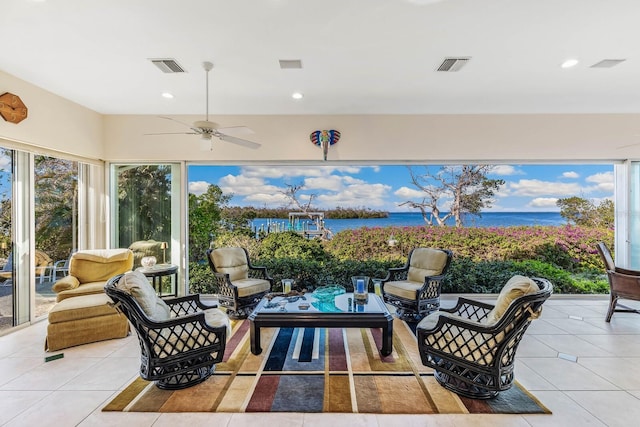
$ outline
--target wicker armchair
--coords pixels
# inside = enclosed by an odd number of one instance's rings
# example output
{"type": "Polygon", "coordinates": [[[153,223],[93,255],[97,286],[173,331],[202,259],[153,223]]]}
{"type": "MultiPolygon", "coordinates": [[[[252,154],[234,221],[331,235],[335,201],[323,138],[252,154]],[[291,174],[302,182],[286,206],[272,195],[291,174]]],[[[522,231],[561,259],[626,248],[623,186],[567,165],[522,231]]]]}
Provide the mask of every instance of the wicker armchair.
{"type": "Polygon", "coordinates": [[[396,306],[396,315],[403,320],[412,321],[420,320],[426,315],[438,309],[440,302],[441,282],[451,262],[452,252],[448,250],[428,248],[415,248],[409,253],[407,263],[401,268],[390,268],[387,275],[382,281],[382,291],[385,302],[396,306]]]}
{"type": "Polygon", "coordinates": [[[232,318],[246,318],[265,295],[270,292],[273,285],[273,279],[269,276],[266,267],[253,266],[250,261],[248,253],[243,247],[223,247],[215,249],[210,249],[206,252],[209,265],[216,279],[218,287],[218,296],[220,304],[227,308],[227,314],[232,318]]]}
{"type": "Polygon", "coordinates": [[[614,312],[627,312],[640,313],[640,311],[632,308],[620,305],[624,308],[616,308],[619,299],[622,298],[640,301],[640,271],[625,269],[620,267],[616,267],[610,251],[604,242],[598,242],[597,247],[598,251],[605,265],[606,270],[610,287],[610,302],[608,312],[606,316],[606,322],[610,322],[612,316],[614,312]]]}
{"type": "Polygon", "coordinates": [[[417,328],[418,345],[423,365],[434,368],[437,381],[446,388],[460,395],[477,399],[486,399],[495,397],[499,392],[510,388],[514,379],[514,364],[517,347],[531,321],[539,316],[543,304],[552,293],[552,285],[545,279],[515,276],[504,286],[495,305],[493,305],[460,297],[455,307],[434,312],[421,321],[417,328]]]}
{"type": "Polygon", "coordinates": [[[213,306],[206,305],[201,302],[198,294],[163,300],[159,298],[145,276],[141,272],[134,271],[115,276],[107,281],[104,287],[107,294],[114,301],[116,306],[128,319],[137,333],[141,351],[141,360],[140,375],[144,380],[155,381],[157,387],[164,389],[183,389],[199,383],[207,379],[215,371],[215,364],[220,362],[223,357],[227,338],[230,334],[229,321],[225,313],[213,306]]]}

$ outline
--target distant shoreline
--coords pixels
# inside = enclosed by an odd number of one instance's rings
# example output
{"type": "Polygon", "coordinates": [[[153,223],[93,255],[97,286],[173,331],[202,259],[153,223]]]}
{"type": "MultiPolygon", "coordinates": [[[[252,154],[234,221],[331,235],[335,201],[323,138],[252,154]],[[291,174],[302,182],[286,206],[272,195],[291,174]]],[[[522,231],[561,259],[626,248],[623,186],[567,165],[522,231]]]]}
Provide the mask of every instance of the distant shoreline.
{"type": "MultiPolygon", "coordinates": [[[[464,223],[464,227],[496,227],[519,226],[561,226],[567,224],[566,220],[557,212],[486,212],[480,217],[467,218],[464,223]]],[[[343,230],[367,227],[391,227],[414,226],[426,226],[421,213],[415,212],[389,212],[389,216],[384,218],[365,218],[333,219],[329,218],[325,220],[325,226],[335,234],[343,230]]],[[[253,229],[264,229],[270,225],[273,227],[276,223],[281,227],[286,227],[287,220],[279,218],[257,218],[251,222],[253,229]]],[[[454,225],[452,220],[447,225],[454,225]]]]}

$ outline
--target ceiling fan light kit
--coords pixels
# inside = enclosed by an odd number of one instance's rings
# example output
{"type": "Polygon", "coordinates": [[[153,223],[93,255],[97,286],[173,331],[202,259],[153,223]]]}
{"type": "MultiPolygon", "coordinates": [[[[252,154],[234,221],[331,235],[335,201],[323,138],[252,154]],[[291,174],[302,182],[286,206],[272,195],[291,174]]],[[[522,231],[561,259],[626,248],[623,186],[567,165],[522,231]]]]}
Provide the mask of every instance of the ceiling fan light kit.
{"type": "MultiPolygon", "coordinates": [[[[244,126],[239,126],[222,128],[216,123],[209,121],[209,73],[213,67],[213,63],[209,62],[204,62],[202,64],[206,74],[206,111],[205,120],[196,121],[191,125],[179,121],[170,117],[162,116],[162,118],[174,121],[190,128],[191,132],[182,132],[178,134],[189,134],[201,136],[201,150],[213,150],[213,145],[212,136],[222,141],[233,143],[245,147],[255,149],[259,148],[261,144],[226,134],[228,133],[245,134],[254,132],[244,126]]],[[[146,135],[173,134],[177,133],[156,133],[146,135]]]]}

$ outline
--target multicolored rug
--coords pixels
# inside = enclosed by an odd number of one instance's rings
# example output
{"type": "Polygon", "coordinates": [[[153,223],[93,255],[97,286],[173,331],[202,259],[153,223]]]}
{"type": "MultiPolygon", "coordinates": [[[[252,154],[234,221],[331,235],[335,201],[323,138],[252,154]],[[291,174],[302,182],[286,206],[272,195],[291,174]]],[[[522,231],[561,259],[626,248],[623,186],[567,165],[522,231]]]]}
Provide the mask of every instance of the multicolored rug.
{"type": "Polygon", "coordinates": [[[249,341],[249,321],[233,321],[233,333],[227,344],[223,362],[217,365],[215,374],[205,382],[187,389],[175,391],[160,390],[154,384],[138,378],[102,410],[104,411],[157,412],[334,412],[420,414],[443,413],[551,413],[539,401],[518,384],[494,399],[483,401],[463,398],[441,387],[434,378],[432,369],[422,366],[414,333],[406,323],[396,319],[394,324],[393,353],[383,358],[377,350],[381,345],[381,329],[289,328],[262,328],[262,343],[270,343],[260,355],[251,355],[249,341]]]}

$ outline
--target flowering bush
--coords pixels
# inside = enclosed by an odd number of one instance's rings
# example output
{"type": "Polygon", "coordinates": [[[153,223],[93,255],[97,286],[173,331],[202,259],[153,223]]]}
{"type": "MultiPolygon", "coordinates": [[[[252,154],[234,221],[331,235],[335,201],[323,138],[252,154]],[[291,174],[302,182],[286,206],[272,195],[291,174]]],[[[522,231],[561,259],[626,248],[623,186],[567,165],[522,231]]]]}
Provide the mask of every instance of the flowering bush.
{"type": "Polygon", "coordinates": [[[518,226],[513,227],[464,228],[444,227],[379,227],[339,231],[325,246],[328,252],[340,259],[370,259],[389,260],[405,258],[411,249],[417,247],[438,247],[452,250],[455,258],[468,258],[473,261],[487,261],[510,260],[514,261],[537,260],[553,264],[573,272],[603,268],[596,249],[597,242],[602,241],[613,247],[614,230],[571,226],[518,226]],[[388,241],[392,236],[397,242],[396,246],[390,248],[388,241]]]}

